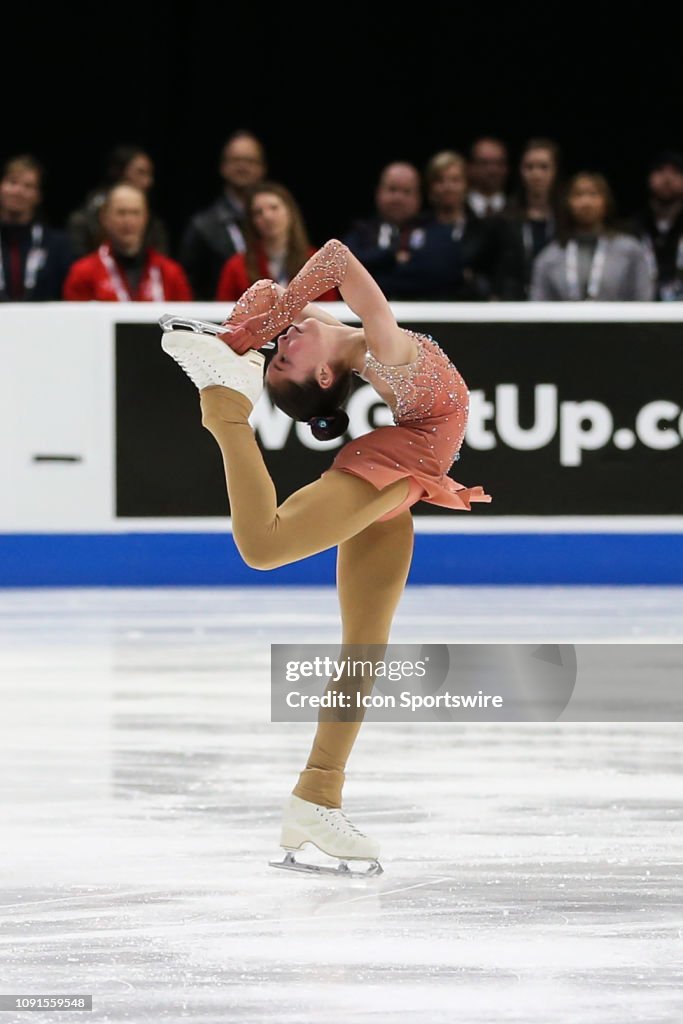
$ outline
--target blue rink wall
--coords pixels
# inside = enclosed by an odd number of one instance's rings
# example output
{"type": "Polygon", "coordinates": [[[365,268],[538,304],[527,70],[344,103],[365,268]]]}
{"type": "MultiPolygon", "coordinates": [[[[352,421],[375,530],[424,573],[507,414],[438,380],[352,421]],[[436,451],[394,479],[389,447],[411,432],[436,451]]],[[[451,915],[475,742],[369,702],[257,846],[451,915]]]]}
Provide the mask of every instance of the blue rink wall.
{"type": "MultiPolygon", "coordinates": [[[[0,587],[83,586],[333,585],[335,578],[335,551],[329,551],[276,570],[264,572],[251,569],[242,562],[230,533],[177,533],[47,534],[0,534],[0,587]]],[[[442,534],[430,532],[415,534],[415,553],[408,583],[415,585],[678,585],[683,584],[683,533],[532,533],[442,534]]]]}

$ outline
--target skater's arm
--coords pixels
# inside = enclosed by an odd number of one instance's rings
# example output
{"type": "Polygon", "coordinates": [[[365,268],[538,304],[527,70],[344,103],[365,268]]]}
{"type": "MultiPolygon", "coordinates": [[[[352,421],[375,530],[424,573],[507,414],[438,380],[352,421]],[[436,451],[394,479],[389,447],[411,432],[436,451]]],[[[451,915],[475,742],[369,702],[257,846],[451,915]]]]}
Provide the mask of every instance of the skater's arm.
{"type": "MultiPolygon", "coordinates": [[[[283,311],[301,309],[301,298],[312,299],[331,287],[338,287],[345,302],[359,317],[363,323],[367,347],[379,361],[388,364],[398,364],[411,361],[414,357],[415,344],[399,327],[389,304],[381,289],[363,265],[343,243],[333,238],[312,257],[279,298],[276,308],[283,311]]],[[[286,326],[294,321],[291,315],[286,321],[286,326]]]]}
{"type": "Polygon", "coordinates": [[[379,362],[389,365],[396,365],[412,361],[415,356],[415,343],[398,325],[389,303],[381,289],[369,272],[348,248],[344,247],[347,253],[347,259],[344,277],[338,286],[343,298],[349,307],[359,316],[363,325],[367,347],[379,362]]]}
{"type": "MultiPolygon", "coordinates": [[[[328,325],[335,326],[344,326],[343,322],[319,306],[309,302],[298,315],[291,321],[296,325],[308,318],[313,318],[328,325]]],[[[277,293],[278,298],[286,291],[285,287],[274,282],[274,288],[277,293]]]]}
{"type": "Polygon", "coordinates": [[[332,326],[344,326],[343,322],[313,303],[309,303],[304,308],[301,313],[296,316],[292,322],[297,325],[307,318],[313,318],[325,324],[332,326]]]}
{"type": "MultiPolygon", "coordinates": [[[[236,303],[229,317],[224,323],[227,329],[225,334],[220,336],[231,348],[241,354],[253,348],[260,348],[265,342],[258,329],[271,315],[274,308],[286,291],[282,285],[267,279],[258,281],[247,290],[236,303]]],[[[289,322],[298,323],[311,316],[323,323],[334,326],[343,326],[342,322],[315,304],[309,303],[289,322]]]]}
{"type": "MultiPolygon", "coordinates": [[[[331,288],[338,287],[345,301],[363,322],[368,347],[379,360],[386,363],[396,363],[407,361],[413,357],[414,344],[398,326],[389,304],[381,290],[369,273],[344,244],[333,238],[308,260],[286,289],[281,292],[269,312],[251,318],[242,326],[257,347],[272,339],[292,323],[305,316],[310,302],[331,288]]],[[[319,314],[309,313],[319,319],[323,319],[319,314]]]]}

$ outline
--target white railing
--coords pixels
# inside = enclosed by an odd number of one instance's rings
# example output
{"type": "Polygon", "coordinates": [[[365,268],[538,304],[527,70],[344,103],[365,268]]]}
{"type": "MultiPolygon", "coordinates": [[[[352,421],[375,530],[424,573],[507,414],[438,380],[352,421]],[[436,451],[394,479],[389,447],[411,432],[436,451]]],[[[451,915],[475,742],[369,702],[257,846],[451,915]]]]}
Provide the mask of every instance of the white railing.
{"type": "MultiPolygon", "coordinates": [[[[218,518],[117,520],[115,513],[115,384],[114,329],[116,323],[155,323],[162,313],[170,311],[220,322],[231,306],[211,303],[124,304],[0,304],[0,481],[0,532],[115,532],[137,530],[172,531],[226,530],[226,520],[218,518]],[[72,457],[78,461],[35,462],[40,453],[72,457]]],[[[489,304],[395,304],[397,318],[406,322],[577,323],[680,323],[683,327],[683,304],[618,303],[550,304],[505,303],[489,304]]],[[[603,517],[510,517],[461,516],[455,517],[419,517],[418,530],[499,531],[534,530],[683,530],[683,517],[622,517],[617,524],[603,517]]],[[[329,304],[330,311],[344,319],[355,320],[343,304],[329,304]]]]}

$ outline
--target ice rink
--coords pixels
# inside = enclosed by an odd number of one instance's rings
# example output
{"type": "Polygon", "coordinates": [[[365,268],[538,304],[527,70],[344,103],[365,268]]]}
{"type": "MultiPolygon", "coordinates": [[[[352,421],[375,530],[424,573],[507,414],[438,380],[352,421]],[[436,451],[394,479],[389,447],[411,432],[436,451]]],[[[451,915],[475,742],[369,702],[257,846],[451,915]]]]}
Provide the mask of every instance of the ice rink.
{"type": "MultiPolygon", "coordinates": [[[[0,933],[1,992],[9,994],[93,994],[93,1013],[0,1013],[4,1021],[238,1022],[242,1024],[451,1024],[679,1024],[683,1017],[683,728],[680,723],[523,724],[365,723],[348,767],[344,806],[354,821],[381,841],[384,875],[374,879],[317,878],[275,871],[266,862],[278,853],[280,809],[307,757],[315,725],[270,723],[269,643],[338,641],[339,625],[334,589],[264,589],[0,591],[2,929],[0,933]]],[[[405,643],[683,641],[683,588],[425,588],[413,587],[401,602],[392,637],[405,643]]]]}

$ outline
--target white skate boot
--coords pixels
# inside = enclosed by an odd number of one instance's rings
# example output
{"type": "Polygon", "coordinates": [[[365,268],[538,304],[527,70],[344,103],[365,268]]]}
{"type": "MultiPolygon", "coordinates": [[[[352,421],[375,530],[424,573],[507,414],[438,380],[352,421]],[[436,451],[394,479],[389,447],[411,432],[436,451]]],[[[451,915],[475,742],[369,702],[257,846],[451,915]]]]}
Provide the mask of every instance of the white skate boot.
{"type": "Polygon", "coordinates": [[[219,332],[224,334],[227,328],[166,314],[159,322],[163,330],[162,349],[177,362],[199,390],[216,385],[233,389],[242,393],[255,405],[263,388],[263,369],[265,358],[260,352],[252,350],[242,355],[233,352],[228,345],[216,336],[219,332]]]}
{"type": "Polygon", "coordinates": [[[379,855],[379,844],[352,824],[341,809],[333,809],[304,800],[292,794],[284,806],[282,830],[280,844],[287,852],[283,861],[270,861],[271,866],[309,873],[369,877],[381,874],[383,870],[377,859],[379,855]],[[312,843],[321,852],[339,860],[339,865],[335,867],[297,862],[293,854],[308,842],[312,843]],[[370,862],[366,871],[352,871],[346,862],[358,860],[370,862]]]}

